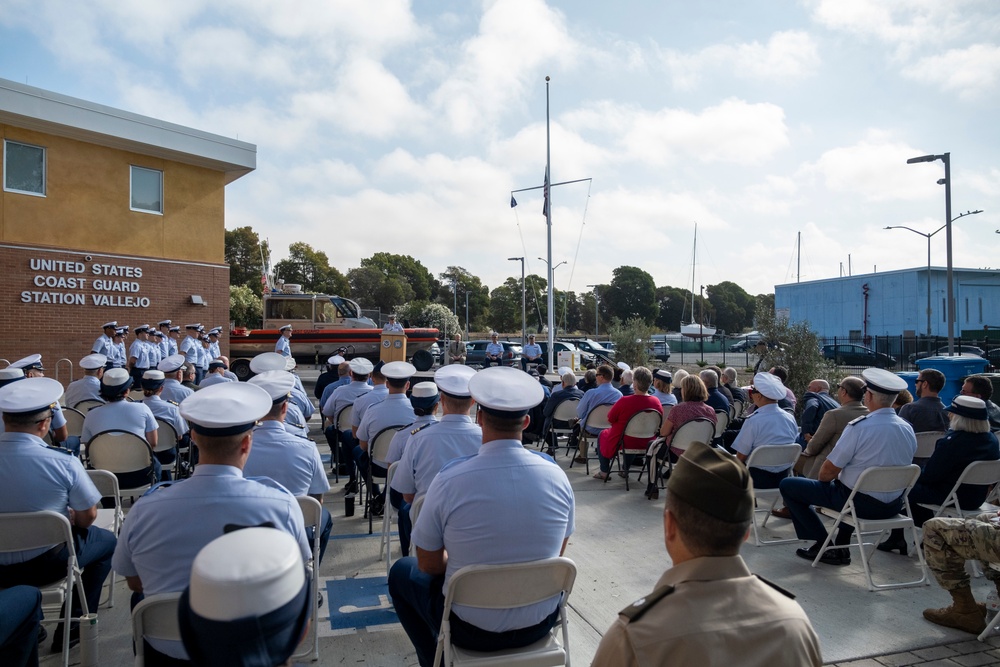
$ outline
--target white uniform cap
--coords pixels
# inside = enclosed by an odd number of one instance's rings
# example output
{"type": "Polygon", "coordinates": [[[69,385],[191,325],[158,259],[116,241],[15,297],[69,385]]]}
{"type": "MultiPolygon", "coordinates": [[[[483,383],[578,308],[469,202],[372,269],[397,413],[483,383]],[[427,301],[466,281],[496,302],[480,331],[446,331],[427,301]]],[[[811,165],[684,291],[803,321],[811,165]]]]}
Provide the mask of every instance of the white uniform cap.
{"type": "Polygon", "coordinates": [[[187,329],[193,330],[197,330],[201,328],[202,325],[200,323],[196,323],[194,324],[188,324],[184,327],[187,329]]]}
{"type": "Polygon", "coordinates": [[[164,373],[159,370],[148,370],[143,373],[142,378],[144,380],[161,381],[165,379],[164,373]]]}
{"type": "Polygon", "coordinates": [[[866,383],[868,389],[875,392],[886,394],[893,394],[898,393],[907,388],[907,382],[897,375],[885,369],[870,368],[865,370],[861,374],[866,383]]]}
{"type": "Polygon", "coordinates": [[[167,319],[159,322],[158,321],[158,326],[170,326],[172,322],[171,320],[167,319]]]}
{"type": "Polygon", "coordinates": [[[24,373],[22,369],[9,366],[3,369],[0,369],[0,381],[7,381],[24,378],[24,373]]]}
{"type": "Polygon", "coordinates": [[[204,618],[220,621],[229,621],[250,616],[262,616],[292,601],[300,592],[305,582],[305,572],[298,543],[290,534],[274,528],[252,527],[239,530],[220,536],[201,549],[192,565],[189,597],[191,610],[204,618]]]}
{"type": "Polygon", "coordinates": [[[334,355],[329,357],[327,361],[328,365],[335,366],[340,364],[344,362],[345,358],[340,355],[334,355]]]}
{"type": "Polygon", "coordinates": [[[166,373],[175,373],[185,362],[185,356],[181,354],[175,354],[167,357],[159,362],[157,366],[157,369],[166,373]]]}
{"type": "Polygon", "coordinates": [[[411,393],[410,399],[412,407],[419,409],[429,409],[436,404],[439,398],[438,387],[434,382],[425,381],[420,382],[413,386],[411,393]]]}
{"type": "Polygon", "coordinates": [[[410,363],[402,361],[394,361],[385,364],[382,368],[382,373],[387,379],[403,380],[408,379],[416,373],[416,368],[410,363]]]}
{"type": "Polygon", "coordinates": [[[109,368],[101,379],[101,383],[107,387],[116,387],[124,384],[133,378],[124,368],[109,368]]]}
{"type": "Polygon", "coordinates": [[[279,331],[291,330],[293,326],[289,325],[285,325],[281,327],[280,326],[279,331]]]}
{"type": "Polygon", "coordinates": [[[9,413],[27,413],[40,411],[55,404],[63,394],[62,384],[52,378],[28,378],[21,381],[9,384],[0,389],[0,412],[9,413]]]}
{"type": "Polygon", "coordinates": [[[541,403],[544,398],[544,391],[540,383],[529,375],[511,367],[491,367],[480,371],[470,380],[469,387],[472,398],[485,410],[510,414],[514,416],[524,413],[541,403]]]}
{"type": "Polygon", "coordinates": [[[297,364],[293,357],[289,356],[290,357],[285,357],[285,365],[284,370],[289,371],[293,370],[297,364]]]}
{"type": "Polygon", "coordinates": [[[470,367],[460,364],[451,364],[439,368],[434,375],[434,381],[438,388],[443,392],[454,397],[465,398],[470,397],[469,382],[476,375],[476,371],[470,367]]]}
{"type": "Polygon", "coordinates": [[[118,326],[117,321],[111,321],[107,322],[102,325],[102,329],[105,328],[110,328],[114,327],[115,328],[118,326]]]}
{"type": "Polygon", "coordinates": [[[227,382],[216,384],[203,388],[184,399],[180,405],[180,413],[190,423],[195,432],[211,436],[235,435],[250,430],[257,421],[269,412],[273,404],[270,395],[259,386],[248,383],[227,382]]]}
{"type": "Polygon", "coordinates": [[[258,386],[265,390],[268,394],[273,402],[279,402],[287,399],[295,384],[294,376],[285,371],[268,371],[263,373],[256,375],[247,382],[249,383],[258,386]]]}
{"type": "MultiPolygon", "coordinates": [[[[371,361],[363,357],[356,357],[349,362],[351,372],[358,375],[368,375],[373,372],[374,366],[371,361]]],[[[344,359],[341,358],[341,364],[344,359]]]]}
{"type": "Polygon", "coordinates": [[[753,383],[754,390],[771,400],[780,400],[786,397],[787,392],[781,381],[777,376],[764,372],[759,372],[754,376],[753,383]]]}
{"type": "Polygon", "coordinates": [[[95,370],[106,365],[107,361],[107,357],[104,355],[95,353],[84,356],[79,363],[80,367],[86,370],[95,370]]]}
{"type": "Polygon", "coordinates": [[[566,366],[560,366],[558,369],[558,374],[560,377],[565,375],[569,373],[576,374],[570,367],[566,366]]]}
{"type": "Polygon", "coordinates": [[[280,354],[272,352],[266,352],[253,357],[250,362],[250,368],[253,373],[261,373],[276,370],[286,370],[286,364],[285,357],[280,354]]]}
{"type": "Polygon", "coordinates": [[[14,368],[26,369],[37,368],[42,369],[41,354],[33,354],[18,360],[10,364],[9,367],[14,368]]]}
{"type": "Polygon", "coordinates": [[[631,370],[630,366],[625,362],[624,361],[620,361],[616,363],[617,367],[623,370],[624,371],[631,370]]]}

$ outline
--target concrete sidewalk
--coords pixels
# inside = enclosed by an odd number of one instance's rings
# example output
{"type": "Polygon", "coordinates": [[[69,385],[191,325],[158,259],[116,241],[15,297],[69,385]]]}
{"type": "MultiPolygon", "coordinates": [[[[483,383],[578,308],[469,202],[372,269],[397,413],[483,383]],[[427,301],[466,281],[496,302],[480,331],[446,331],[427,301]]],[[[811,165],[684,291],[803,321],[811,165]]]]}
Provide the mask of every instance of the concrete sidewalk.
{"type": "MultiPolygon", "coordinates": [[[[869,593],[856,549],[850,567],[812,566],[794,555],[800,542],[760,547],[747,542],[741,552],[752,571],[792,592],[809,616],[821,642],[824,660],[830,664],[866,666],[923,664],[944,665],[1000,664],[1000,641],[996,637],[982,644],[969,634],[932,625],[921,617],[923,608],[945,606],[950,597],[936,585],[869,593]]],[[[580,464],[572,466],[563,449],[556,460],[566,471],[576,494],[576,529],[565,554],[577,564],[578,576],[569,604],[571,656],[576,665],[589,665],[603,633],[616,617],[618,611],[649,591],[669,562],[662,539],[663,500],[647,501],[643,494],[645,484],[633,484],[627,493],[623,480],[615,476],[606,485],[588,476],[580,464]]],[[[324,500],[334,519],[334,533],[320,575],[326,601],[318,620],[320,636],[320,665],[364,664],[368,666],[416,665],[416,658],[387,598],[385,561],[378,560],[381,519],[377,519],[371,536],[360,506],[353,517],[344,517],[343,476],[324,500]]],[[[128,591],[120,580],[114,609],[99,609],[101,665],[132,665],[128,591]]],[[[878,552],[871,563],[877,581],[900,581],[920,577],[916,558],[878,552]]],[[[794,538],[790,521],[772,519],[764,531],[769,538],[794,538]]],[[[972,580],[976,598],[983,601],[992,585],[982,578],[972,580]]],[[[318,416],[312,419],[314,439],[325,457],[330,451],[318,428],[318,416]]],[[[309,392],[316,373],[302,372],[309,392]]],[[[393,540],[393,558],[399,558],[398,542],[393,540]]],[[[58,664],[58,656],[50,656],[43,664],[58,664]]],[[[79,649],[73,649],[73,661],[79,664],[79,649]]]]}

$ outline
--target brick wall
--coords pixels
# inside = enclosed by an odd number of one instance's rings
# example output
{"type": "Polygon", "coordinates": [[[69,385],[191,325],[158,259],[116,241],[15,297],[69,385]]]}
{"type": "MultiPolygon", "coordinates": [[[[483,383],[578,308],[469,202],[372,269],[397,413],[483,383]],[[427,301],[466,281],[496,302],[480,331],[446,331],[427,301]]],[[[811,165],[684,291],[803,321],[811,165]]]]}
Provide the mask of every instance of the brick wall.
{"type": "MultiPolygon", "coordinates": [[[[219,343],[225,355],[228,349],[229,309],[229,265],[206,264],[115,255],[5,243],[0,245],[0,271],[7,287],[0,296],[0,358],[13,361],[34,353],[41,353],[47,376],[56,378],[66,384],[70,381],[69,364],[56,362],[64,357],[72,361],[72,380],[83,375],[77,361],[91,350],[104,322],[114,319],[133,328],[167,319],[182,327],[189,323],[201,322],[208,328],[219,325],[225,329],[219,343]],[[200,295],[208,306],[191,304],[191,295],[200,295]],[[104,265],[120,268],[105,270],[104,265]]],[[[135,339],[130,334],[126,347],[135,339]]]]}

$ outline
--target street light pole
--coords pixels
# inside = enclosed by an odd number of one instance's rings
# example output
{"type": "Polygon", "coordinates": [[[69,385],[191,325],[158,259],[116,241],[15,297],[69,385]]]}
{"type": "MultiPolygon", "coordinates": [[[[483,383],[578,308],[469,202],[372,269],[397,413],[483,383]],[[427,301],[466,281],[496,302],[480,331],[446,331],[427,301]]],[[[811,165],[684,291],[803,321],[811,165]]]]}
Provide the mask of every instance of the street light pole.
{"type": "Polygon", "coordinates": [[[520,261],[521,263],[522,274],[521,278],[522,296],[522,337],[521,341],[522,347],[526,342],[526,307],[525,284],[525,266],[524,262],[525,258],[523,257],[514,257],[508,258],[508,261],[520,261]]]}
{"type": "MultiPolygon", "coordinates": [[[[896,229],[905,229],[924,237],[927,239],[927,304],[926,311],[927,325],[926,334],[929,340],[932,334],[931,311],[931,238],[950,225],[943,225],[933,232],[925,233],[906,226],[898,225],[900,226],[888,226],[883,229],[887,230],[896,229]]],[[[963,212],[949,221],[952,222],[969,215],[973,215],[983,212],[981,210],[963,212]]]]}
{"type": "MultiPolygon", "coordinates": [[[[549,307],[554,308],[554,284],[555,270],[562,265],[567,264],[565,260],[553,266],[547,259],[540,257],[538,259],[546,263],[548,268],[549,282],[548,288],[549,300],[549,307]]],[[[552,356],[554,347],[555,325],[554,313],[550,311],[548,314],[549,332],[548,336],[549,348],[549,359],[550,365],[553,361],[552,356]]]]}
{"type": "Polygon", "coordinates": [[[599,338],[599,302],[598,285],[587,285],[587,287],[591,287],[594,289],[595,307],[595,339],[599,338]]]}
{"type": "Polygon", "coordinates": [[[467,290],[465,294],[466,306],[466,337],[468,340],[469,330],[469,294],[467,290]]]}

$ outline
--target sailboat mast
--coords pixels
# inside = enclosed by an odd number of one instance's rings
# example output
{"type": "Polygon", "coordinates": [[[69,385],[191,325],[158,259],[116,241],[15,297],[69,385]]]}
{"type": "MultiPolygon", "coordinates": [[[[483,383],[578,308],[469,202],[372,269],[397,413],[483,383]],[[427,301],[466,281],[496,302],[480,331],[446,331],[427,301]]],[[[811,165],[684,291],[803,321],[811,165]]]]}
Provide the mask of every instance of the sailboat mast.
{"type": "Polygon", "coordinates": [[[692,268],[691,291],[692,309],[691,318],[693,324],[695,320],[695,310],[694,293],[696,265],[697,247],[697,223],[695,223],[694,238],[692,260],[692,268]]]}
{"type": "Polygon", "coordinates": [[[547,204],[546,211],[547,243],[547,271],[548,275],[547,312],[547,321],[548,327],[547,340],[548,358],[547,362],[550,369],[556,367],[553,362],[554,354],[554,295],[553,280],[554,274],[552,252],[552,224],[551,213],[553,206],[551,195],[552,174],[551,169],[549,85],[550,78],[546,75],[546,150],[547,154],[546,165],[546,188],[547,204]]]}

